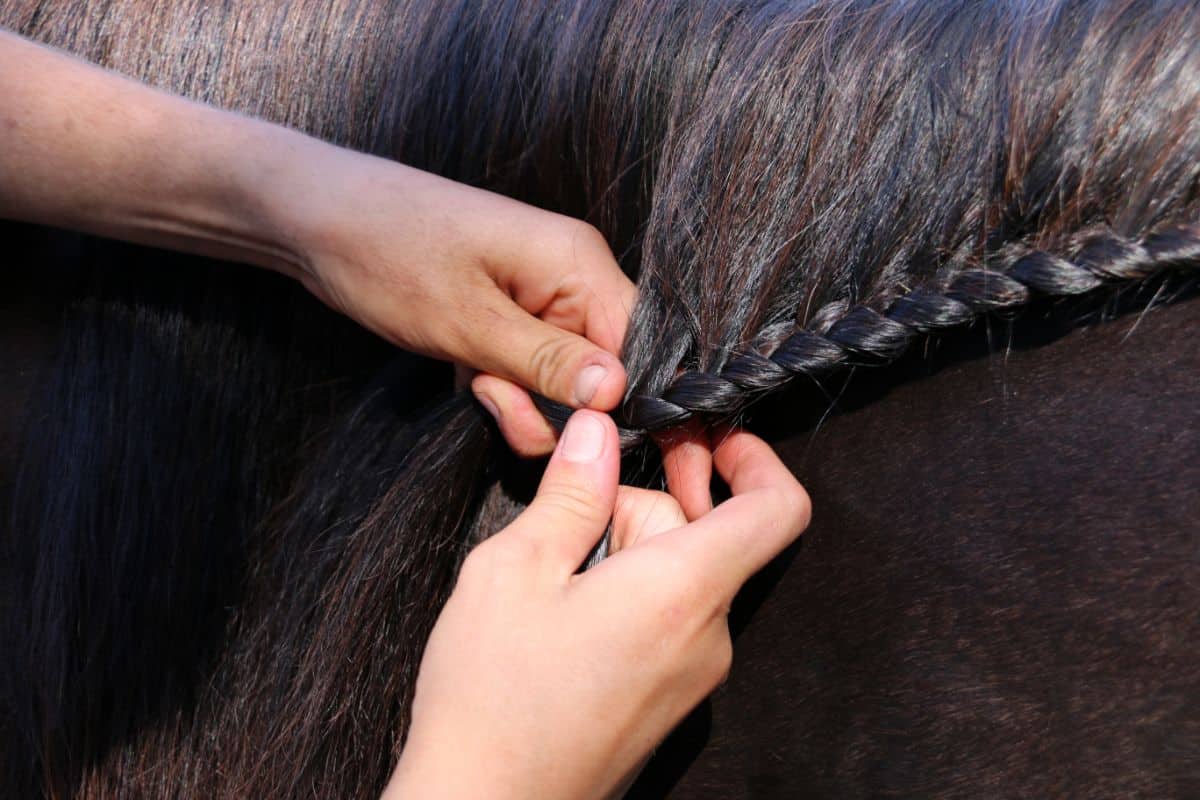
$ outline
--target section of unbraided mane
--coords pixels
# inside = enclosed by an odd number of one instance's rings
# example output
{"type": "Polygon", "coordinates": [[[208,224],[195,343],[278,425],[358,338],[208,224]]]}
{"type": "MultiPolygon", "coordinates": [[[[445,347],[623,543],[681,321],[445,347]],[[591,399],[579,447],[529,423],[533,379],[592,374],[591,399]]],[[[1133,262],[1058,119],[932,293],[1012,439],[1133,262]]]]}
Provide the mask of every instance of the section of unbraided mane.
{"type": "MultiPolygon", "coordinates": [[[[718,373],[691,371],[680,374],[660,397],[633,395],[615,414],[624,448],[641,443],[649,432],[672,428],[698,415],[714,419],[733,417],[755,398],[778,389],[800,376],[817,377],[864,357],[874,364],[886,364],[901,356],[920,335],[965,325],[984,313],[1024,305],[1039,297],[1079,295],[1114,283],[1140,281],[1168,271],[1193,270],[1200,266],[1200,224],[1187,224],[1131,240],[1107,232],[1089,237],[1071,259],[1037,249],[1011,250],[999,256],[995,268],[964,270],[940,290],[918,287],[897,298],[882,313],[862,304],[851,308],[820,329],[800,329],[789,336],[771,354],[742,353],[732,356],[718,373]]],[[[552,424],[561,429],[572,409],[538,396],[536,403],[552,424]]],[[[818,312],[813,319],[827,319],[830,315],[818,312]]]]}

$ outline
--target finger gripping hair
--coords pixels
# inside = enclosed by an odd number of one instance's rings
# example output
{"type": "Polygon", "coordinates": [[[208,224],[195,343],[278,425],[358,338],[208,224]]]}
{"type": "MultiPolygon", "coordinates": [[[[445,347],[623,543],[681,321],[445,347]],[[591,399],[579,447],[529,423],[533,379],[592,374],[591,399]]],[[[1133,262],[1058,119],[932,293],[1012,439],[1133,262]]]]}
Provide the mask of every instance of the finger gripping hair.
{"type": "MultiPolygon", "coordinates": [[[[918,287],[895,299],[882,313],[864,305],[853,306],[836,317],[822,332],[800,327],[767,356],[747,351],[733,355],[718,373],[687,371],[680,373],[660,396],[633,395],[615,414],[624,448],[643,442],[648,433],[666,430],[699,416],[714,422],[733,417],[762,395],[781,389],[800,376],[819,377],[849,364],[882,365],[900,358],[919,336],[965,325],[984,313],[1026,305],[1036,298],[1078,295],[1113,284],[1143,280],[1168,271],[1191,271],[1200,265],[1200,224],[1180,225],[1133,241],[1110,232],[1092,234],[1078,244],[1069,258],[1035,248],[1008,252],[993,269],[967,269],[954,277],[941,289],[918,287]]],[[[561,429],[572,409],[539,397],[538,405],[550,421],[561,429]]],[[[828,319],[828,315],[818,312],[813,319],[828,319]]]]}

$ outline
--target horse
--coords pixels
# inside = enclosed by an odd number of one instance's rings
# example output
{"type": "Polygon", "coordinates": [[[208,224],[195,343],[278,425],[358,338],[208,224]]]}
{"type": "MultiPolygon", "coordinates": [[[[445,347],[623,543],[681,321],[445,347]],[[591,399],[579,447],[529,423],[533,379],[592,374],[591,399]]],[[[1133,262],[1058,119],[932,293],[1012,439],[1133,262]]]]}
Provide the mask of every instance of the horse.
{"type": "MultiPolygon", "coordinates": [[[[746,587],[731,612],[736,658],[729,680],[657,750],[629,796],[1193,796],[1200,792],[1197,431],[1190,389],[1197,301],[1200,18],[1191,2],[604,2],[267,3],[244,7],[144,0],[132,3],[2,2],[0,24],[153,84],[588,220],[604,234],[640,290],[623,356],[632,380],[621,411],[627,482],[662,485],[649,434],[695,420],[735,419],[765,434],[814,497],[814,522],[799,542],[746,587]]],[[[528,502],[539,467],[508,455],[486,415],[453,389],[449,369],[389,349],[276,274],[8,223],[1,473],[5,534],[3,784],[13,797],[378,795],[401,749],[420,649],[467,552],[528,502]]]]}

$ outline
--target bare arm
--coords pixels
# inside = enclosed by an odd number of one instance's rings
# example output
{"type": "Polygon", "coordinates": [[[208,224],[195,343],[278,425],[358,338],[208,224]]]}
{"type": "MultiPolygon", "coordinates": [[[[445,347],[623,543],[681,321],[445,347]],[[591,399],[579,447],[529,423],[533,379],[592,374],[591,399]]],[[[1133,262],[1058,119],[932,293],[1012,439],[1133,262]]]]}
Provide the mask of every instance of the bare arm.
{"type": "Polygon", "coordinates": [[[397,345],[481,371],[473,386],[515,449],[526,454],[546,453],[555,445],[553,434],[522,386],[575,407],[611,410],[622,397],[626,373],[616,357],[636,291],[621,272],[602,236],[582,222],[392,162],[330,145],[291,129],[212,108],[149,87],[0,30],[0,216],[248,263],[280,271],[297,279],[322,300],[397,345]]]}
{"type": "Polygon", "coordinates": [[[5,145],[0,150],[0,216],[250,263],[301,277],[303,259],[294,229],[271,213],[261,192],[288,159],[304,157],[303,150],[317,143],[296,132],[218,110],[163,93],[0,30],[0,124],[5,145]]]}

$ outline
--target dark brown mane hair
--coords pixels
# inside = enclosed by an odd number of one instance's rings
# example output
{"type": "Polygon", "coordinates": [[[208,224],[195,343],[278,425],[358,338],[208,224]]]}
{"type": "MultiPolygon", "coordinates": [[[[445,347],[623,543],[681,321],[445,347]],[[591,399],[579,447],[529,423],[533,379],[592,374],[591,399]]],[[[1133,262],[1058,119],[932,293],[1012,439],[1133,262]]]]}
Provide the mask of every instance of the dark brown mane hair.
{"type": "MultiPolygon", "coordinates": [[[[631,376],[627,401],[617,413],[628,451],[625,480],[661,485],[647,434],[692,419],[742,419],[753,401],[849,367],[873,367],[896,359],[929,336],[1038,301],[1190,275],[1200,263],[1200,4],[1191,2],[902,0],[804,2],[645,0],[563,3],[510,0],[215,4],[202,2],[68,3],[11,0],[0,5],[0,24],[151,83],[585,219],[600,229],[641,291],[622,355],[631,376]]],[[[420,650],[468,549],[522,509],[537,469],[508,455],[491,425],[467,397],[453,394],[447,369],[389,350],[274,274],[12,225],[14,270],[54,269],[71,276],[56,358],[29,416],[2,554],[11,568],[4,603],[0,794],[6,797],[377,797],[401,748],[420,650]]]]}

